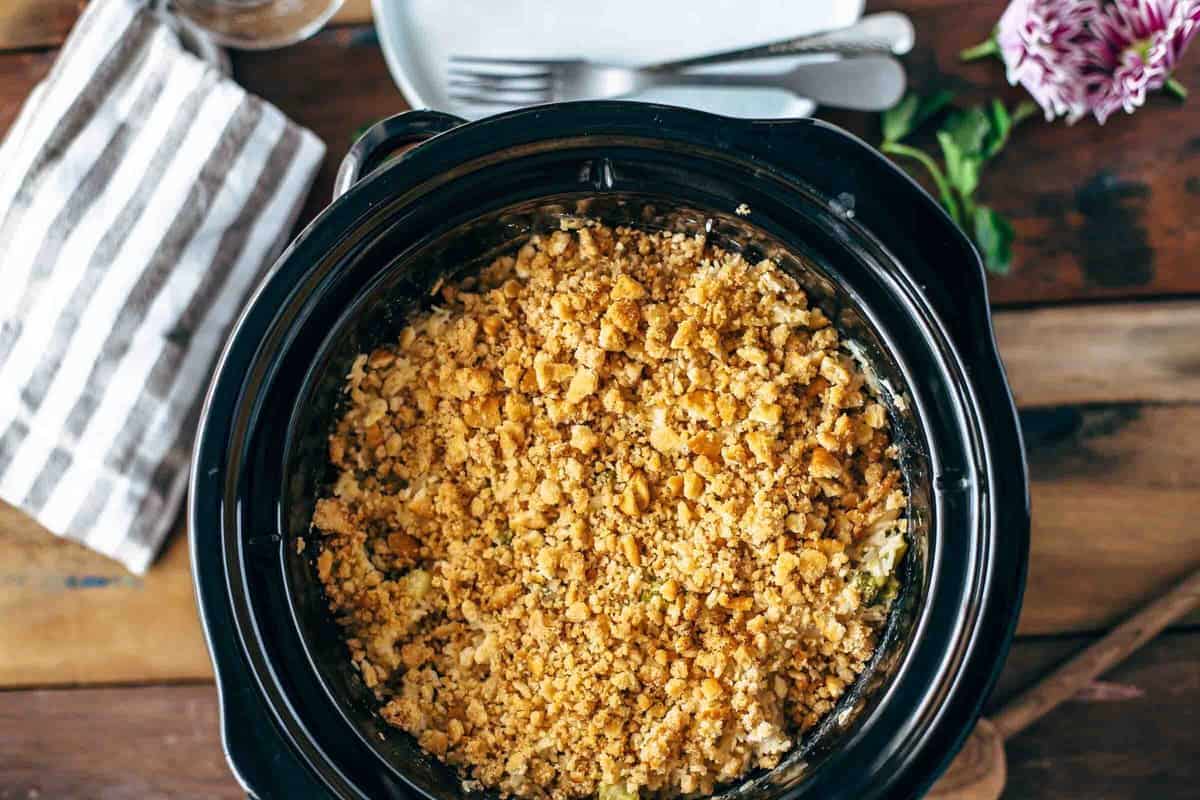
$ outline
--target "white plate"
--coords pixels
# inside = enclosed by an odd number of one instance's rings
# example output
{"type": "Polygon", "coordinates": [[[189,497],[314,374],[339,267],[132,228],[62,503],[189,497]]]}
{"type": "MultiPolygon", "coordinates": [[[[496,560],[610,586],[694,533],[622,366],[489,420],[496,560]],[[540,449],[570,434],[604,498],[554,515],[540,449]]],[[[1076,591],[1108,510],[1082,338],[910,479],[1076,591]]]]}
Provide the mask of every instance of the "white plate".
{"type": "MultiPolygon", "coordinates": [[[[758,44],[850,24],[862,14],[863,0],[582,0],[373,0],[375,22],[389,69],[408,102],[415,108],[427,107],[476,119],[497,109],[465,105],[448,97],[446,69],[450,55],[499,56],[521,58],[584,58],[628,65],[646,64],[758,44]]],[[[761,118],[805,116],[813,111],[814,103],[779,90],[682,88],[659,88],[633,97],[735,116],[761,118]]],[[[763,71],[763,62],[719,67],[731,71],[763,71]]],[[[765,70],[782,71],[799,59],[774,59],[765,70]]]]}

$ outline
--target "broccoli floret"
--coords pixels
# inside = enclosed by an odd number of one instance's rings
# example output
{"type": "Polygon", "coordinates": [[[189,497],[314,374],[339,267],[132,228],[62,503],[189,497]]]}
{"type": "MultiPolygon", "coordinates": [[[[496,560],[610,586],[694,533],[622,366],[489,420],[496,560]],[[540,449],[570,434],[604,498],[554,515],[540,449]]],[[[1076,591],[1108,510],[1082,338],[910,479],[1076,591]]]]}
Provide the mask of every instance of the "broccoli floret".
{"type": "Polygon", "coordinates": [[[883,585],[876,598],[876,603],[884,603],[892,601],[898,596],[900,585],[898,579],[893,576],[888,576],[885,580],[883,585]]]}
{"type": "Polygon", "coordinates": [[[875,577],[865,570],[857,573],[853,580],[853,585],[859,595],[861,603],[868,606],[872,605],[879,591],[880,587],[875,577]]]}

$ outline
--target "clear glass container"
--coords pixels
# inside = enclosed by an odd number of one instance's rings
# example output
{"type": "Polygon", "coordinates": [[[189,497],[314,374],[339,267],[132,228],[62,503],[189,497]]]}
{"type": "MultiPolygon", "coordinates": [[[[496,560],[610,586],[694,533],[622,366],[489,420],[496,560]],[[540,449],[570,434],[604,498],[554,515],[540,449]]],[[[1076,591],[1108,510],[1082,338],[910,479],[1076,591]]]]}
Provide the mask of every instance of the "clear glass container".
{"type": "Polygon", "coordinates": [[[170,0],[168,8],[187,23],[199,28],[221,44],[233,48],[254,50],[278,48],[304,40],[317,32],[342,5],[343,0],[170,0]]]}

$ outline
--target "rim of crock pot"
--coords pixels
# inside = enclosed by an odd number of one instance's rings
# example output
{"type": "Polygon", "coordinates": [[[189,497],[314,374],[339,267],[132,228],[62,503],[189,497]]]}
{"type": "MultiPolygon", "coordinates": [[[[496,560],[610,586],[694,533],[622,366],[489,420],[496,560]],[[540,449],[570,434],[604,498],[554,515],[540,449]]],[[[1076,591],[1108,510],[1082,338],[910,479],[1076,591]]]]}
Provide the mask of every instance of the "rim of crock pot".
{"type": "MultiPolygon", "coordinates": [[[[952,356],[954,356],[953,350],[952,352],[951,350],[949,354],[952,356]]],[[[937,570],[935,568],[934,572],[936,576],[937,573],[937,570]]],[[[256,638],[260,638],[257,635],[257,629],[256,632],[256,638]]],[[[945,348],[943,345],[943,351],[945,351],[945,348]]],[[[505,154],[511,155],[511,153],[507,153],[505,154]]],[[[945,352],[943,353],[945,356],[945,352]]],[[[975,448],[976,450],[978,449],[976,448],[975,448]]],[[[961,398],[960,401],[961,403],[961,398]]],[[[922,623],[925,624],[927,623],[922,623]]]]}
{"type": "MultiPolygon", "coordinates": [[[[237,517],[227,509],[223,509],[221,529],[227,532],[221,536],[226,553],[225,563],[226,567],[225,576],[230,599],[240,595],[242,602],[234,604],[233,612],[239,640],[245,655],[260,663],[251,671],[274,715],[293,744],[303,751],[308,761],[314,756],[328,769],[333,768],[340,776],[340,771],[321,754],[309,752],[304,742],[296,740],[298,732],[305,740],[312,736],[299,719],[279,684],[279,678],[264,651],[260,632],[253,614],[246,602],[244,585],[241,592],[235,592],[232,583],[244,556],[241,552],[242,537],[236,537],[236,554],[226,547],[230,528],[237,528],[237,517]],[[275,686],[269,686],[263,682],[263,668],[275,686]],[[281,714],[280,703],[292,714],[281,714]],[[298,726],[299,731],[288,730],[292,726],[298,726]]],[[[928,301],[915,292],[913,286],[897,284],[893,276],[889,276],[889,281],[908,296],[908,305],[928,313],[928,327],[938,333],[939,354],[943,362],[948,358],[960,380],[955,382],[954,390],[958,396],[959,428],[970,433],[972,454],[981,484],[981,495],[987,499],[979,506],[979,512],[987,517],[980,520],[980,526],[989,526],[997,517],[995,506],[997,497],[989,488],[995,485],[995,471],[997,467],[988,456],[988,450],[981,447],[981,441],[988,437],[960,414],[964,406],[970,408],[976,421],[981,425],[986,425],[988,417],[985,413],[963,363],[942,320],[928,301]],[[978,462],[982,456],[984,463],[978,462]]],[[[458,169],[451,169],[451,176],[442,171],[411,185],[408,190],[400,194],[389,192],[383,203],[384,209],[377,208],[377,203],[368,203],[350,224],[339,227],[342,233],[324,237],[331,240],[319,247],[322,256],[312,263],[305,264],[300,271],[299,278],[317,272],[321,262],[336,262],[336,250],[365,216],[386,212],[386,208],[407,203],[447,182],[478,169],[481,162],[489,163],[501,155],[494,153],[464,162],[458,162],[458,169]]],[[[396,166],[389,166],[378,174],[368,177],[341,201],[332,205],[305,231],[280,259],[256,292],[237,325],[224,354],[206,404],[205,420],[214,401],[220,379],[225,376],[236,338],[244,333],[248,320],[257,310],[262,296],[280,277],[281,269],[289,257],[303,244],[309,244],[309,236],[320,223],[352,199],[366,192],[365,188],[377,182],[383,174],[389,173],[396,166]]],[[[973,613],[966,616],[973,625],[973,630],[965,642],[953,664],[946,663],[952,653],[945,654],[939,673],[955,667],[960,681],[963,666],[977,647],[984,610],[981,606],[990,593],[988,589],[994,576],[988,573],[983,581],[970,581],[976,589],[972,594],[973,613]]],[[[270,332],[278,325],[283,309],[287,308],[301,287],[296,285],[284,292],[286,301],[269,313],[269,319],[260,320],[259,329],[265,334],[247,360],[256,367],[254,374],[247,375],[241,386],[242,391],[258,386],[270,370],[260,362],[260,357],[271,339],[270,332]]],[[[770,176],[789,186],[799,183],[803,184],[803,179],[779,169],[777,165],[754,154],[725,152],[713,150],[702,153],[704,157],[718,157],[744,168],[748,162],[758,162],[770,176]]],[[[976,573],[986,570],[987,565],[994,562],[997,541],[995,536],[983,536],[980,541],[990,552],[974,554],[974,569],[976,573]]],[[[890,679],[891,684],[879,700],[880,705],[886,701],[886,695],[894,690],[904,672],[910,668],[911,654],[906,654],[905,661],[890,679]]],[[[229,432],[229,442],[244,438],[247,413],[237,414],[234,429],[229,432]]],[[[651,144],[661,147],[664,141],[670,142],[670,136],[631,137],[630,143],[651,144]]],[[[929,606],[925,605],[913,636],[918,638],[929,623],[929,606]]],[[[194,485],[198,485],[202,456],[201,448],[197,448],[197,456],[193,466],[194,485]]],[[[851,224],[861,239],[872,240],[871,232],[856,224],[851,224]]],[[[956,692],[958,681],[945,685],[939,700],[956,692]]],[[[809,121],[780,123],[774,121],[770,123],[748,123],[775,126],[802,124],[822,124],[809,121]]],[[[722,118],[696,112],[682,112],[686,115],[725,122],[722,118]]],[[[192,511],[193,531],[199,523],[199,505],[194,503],[192,511]]],[[[590,136],[576,137],[580,144],[596,145],[594,134],[590,136]]],[[[504,159],[513,158],[514,149],[522,145],[506,146],[502,151],[504,159]]],[[[679,113],[679,109],[655,108],[658,115],[671,115],[679,113]]],[[[882,247],[882,243],[875,242],[879,249],[903,270],[903,265],[882,247]]],[[[238,391],[234,408],[245,411],[242,393],[238,391]]],[[[226,488],[237,483],[235,470],[226,477],[226,488]]],[[[941,572],[936,562],[930,570],[932,580],[937,580],[941,572]]],[[[470,126],[486,126],[496,120],[483,120],[470,126]]],[[[563,148],[563,139],[553,139],[554,147],[563,148]]],[[[207,426],[203,424],[197,441],[203,440],[207,426]]],[[[353,791],[351,782],[341,775],[345,787],[353,791]]],[[[865,155],[875,155],[863,145],[858,143],[865,155]]],[[[993,356],[993,367],[1000,371],[999,359],[993,356]]],[[[603,135],[607,144],[613,135],[606,130],[603,135]]],[[[529,142],[531,152],[540,149],[535,142],[529,142]]],[[[411,166],[411,159],[405,158],[399,164],[411,166]]],[[[1015,420],[1010,397],[1008,397],[1009,410],[1015,420]]],[[[927,590],[931,595],[936,587],[931,583],[927,590]]],[[[988,323],[987,334],[992,337],[991,327],[988,323]]],[[[743,121],[728,121],[743,125],[748,124],[743,121]]],[[[1014,423],[1013,430],[1019,438],[1019,432],[1014,423]]],[[[997,661],[1002,653],[1002,646],[997,652],[997,661]]],[[[695,142],[688,141],[689,147],[695,148],[695,142]]],[[[931,452],[931,457],[936,460],[937,452],[931,452]]],[[[934,552],[934,559],[940,558],[940,553],[934,552]]],[[[840,134],[852,141],[857,141],[845,134],[840,134]]],[[[638,112],[644,114],[646,110],[643,106],[638,112]]],[[[930,725],[936,724],[937,713],[930,725]]],[[[694,138],[696,133],[692,132],[688,136],[694,138]]],[[[994,342],[990,348],[994,355],[994,342]]],[[[442,136],[454,136],[452,132],[442,136]]],[[[918,742],[911,742],[914,748],[918,742]]],[[[798,787],[792,793],[800,792],[798,787]]]]}

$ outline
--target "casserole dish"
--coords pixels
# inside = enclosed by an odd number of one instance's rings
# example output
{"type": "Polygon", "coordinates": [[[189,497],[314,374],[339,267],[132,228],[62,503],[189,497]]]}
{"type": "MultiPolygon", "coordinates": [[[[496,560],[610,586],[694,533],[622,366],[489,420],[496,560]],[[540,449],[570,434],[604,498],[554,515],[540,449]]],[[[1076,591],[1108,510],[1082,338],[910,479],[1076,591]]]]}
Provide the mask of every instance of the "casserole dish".
{"type": "Polygon", "coordinates": [[[465,797],[459,777],[376,716],[376,700],[353,669],[310,565],[317,547],[302,548],[318,492],[329,478],[325,444],[353,356],[397,334],[408,310],[430,302],[430,290],[570,215],[669,230],[702,230],[725,246],[772,258],[796,277],[855,347],[887,403],[908,486],[910,544],[901,587],[872,664],[823,722],[803,738],[779,767],[723,789],[721,796],[749,798],[907,798],[919,796],[943,769],[971,728],[1003,662],[1019,613],[1028,549],[1029,519],[1027,477],[1016,415],[994,344],[982,267],[970,242],[914,182],[868,146],[828,124],[813,120],[752,122],[661,106],[622,102],[586,102],[531,108],[471,123],[433,112],[409,112],[376,124],[351,149],[338,176],[335,202],[298,237],[267,275],[231,335],[207,397],[194,456],[189,515],[196,589],[221,693],[224,742],[232,767],[249,792],[258,797],[465,797]],[[397,146],[420,143],[389,162],[397,146]]]}

